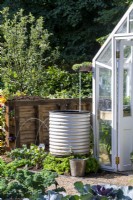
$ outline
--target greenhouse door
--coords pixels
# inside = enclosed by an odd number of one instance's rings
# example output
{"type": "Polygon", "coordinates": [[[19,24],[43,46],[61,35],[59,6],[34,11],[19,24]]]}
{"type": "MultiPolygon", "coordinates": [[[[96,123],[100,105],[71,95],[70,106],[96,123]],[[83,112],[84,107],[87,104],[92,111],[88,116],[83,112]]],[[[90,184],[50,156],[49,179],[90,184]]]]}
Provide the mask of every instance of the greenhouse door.
{"type": "Polygon", "coordinates": [[[131,151],[133,151],[133,41],[129,40],[130,41],[125,40],[121,40],[120,45],[120,55],[118,69],[118,153],[119,161],[118,170],[120,171],[131,170],[131,166],[130,155],[131,151]]]}
{"type": "Polygon", "coordinates": [[[112,104],[112,70],[104,67],[97,67],[97,78],[96,78],[98,86],[99,86],[97,89],[97,94],[99,94],[98,98],[97,99],[98,103],[96,104],[98,105],[97,110],[97,122],[96,126],[97,134],[97,155],[102,168],[107,168],[105,169],[111,170],[112,168],[112,104]]]}

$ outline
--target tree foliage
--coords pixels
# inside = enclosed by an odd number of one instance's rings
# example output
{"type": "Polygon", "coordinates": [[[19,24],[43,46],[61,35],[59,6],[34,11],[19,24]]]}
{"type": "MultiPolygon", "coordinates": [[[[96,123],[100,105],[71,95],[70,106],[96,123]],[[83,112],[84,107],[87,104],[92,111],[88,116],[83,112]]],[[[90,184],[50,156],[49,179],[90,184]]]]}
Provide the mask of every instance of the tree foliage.
{"type": "MultiPolygon", "coordinates": [[[[46,78],[47,82],[45,82],[42,94],[47,91],[47,96],[49,96],[51,98],[75,98],[79,97],[79,74],[78,72],[74,73],[69,73],[68,71],[62,70],[56,67],[50,67],[45,71],[47,72],[47,76],[46,78]]],[[[82,98],[88,97],[91,96],[92,92],[92,73],[82,73],[81,76],[81,94],[82,98]]],[[[41,95],[44,96],[46,95],[41,95]]]]}
{"type": "Polygon", "coordinates": [[[0,7],[9,6],[10,8],[10,13],[11,15],[16,12],[19,8],[23,8],[25,13],[28,14],[30,11],[37,19],[39,16],[43,16],[45,20],[45,25],[49,32],[54,34],[50,36],[50,41],[53,47],[59,46],[59,49],[61,53],[59,58],[56,63],[61,65],[59,66],[65,66],[69,67],[76,63],[80,63],[86,61],[91,61],[93,56],[94,56],[100,46],[96,40],[98,38],[105,35],[109,34],[112,30],[118,21],[127,9],[130,4],[133,0],[107,0],[109,1],[101,0],[97,1],[93,0],[67,0],[55,0],[57,1],[49,0],[3,0],[0,7]]]}
{"type": "Polygon", "coordinates": [[[12,19],[9,18],[8,8],[5,8],[2,12],[3,22],[0,28],[2,33],[1,44],[1,55],[0,57],[1,67],[0,71],[2,80],[6,83],[11,92],[17,91],[18,90],[22,92],[31,93],[38,88],[38,85],[41,84],[41,79],[44,72],[45,74],[45,69],[49,63],[55,59],[56,55],[56,50],[51,50],[49,39],[49,34],[47,30],[43,26],[43,18],[41,17],[36,20],[34,16],[30,14],[26,16],[23,13],[23,9],[16,13],[12,19]]]}
{"type": "MultiPolygon", "coordinates": [[[[2,70],[1,69],[2,76],[2,80],[7,81],[11,91],[15,91],[19,90],[24,91],[28,94],[55,97],[74,97],[73,95],[78,96],[78,92],[79,88],[78,83],[78,74],[70,74],[66,71],[61,69],[71,70],[72,65],[76,63],[80,63],[92,60],[93,57],[106,37],[112,30],[132,2],[133,0],[107,0],[109,1],[101,0],[97,1],[93,0],[67,0],[69,1],[61,0],[4,0],[0,2],[0,10],[6,6],[10,7],[8,14],[8,16],[4,15],[4,25],[2,17],[0,20],[2,25],[0,33],[5,35],[0,39],[3,44],[1,52],[7,56],[1,56],[2,70]],[[23,12],[22,20],[20,20],[20,16],[23,12]],[[41,30],[43,36],[40,38],[41,30]],[[53,65],[57,67],[46,67],[53,65]],[[19,9],[23,9],[20,14],[19,9]],[[17,71],[14,66],[18,67],[17,71]],[[16,83],[15,89],[14,87],[14,83],[16,83]],[[19,13],[19,17],[17,18],[18,13],[19,13]],[[33,14],[29,14],[30,11],[33,14]],[[20,80],[17,83],[16,80],[20,80]]],[[[86,78],[83,84],[88,91],[83,93],[82,96],[85,96],[91,93],[91,75],[82,76],[86,78]],[[89,80],[87,85],[87,80],[89,80]]]]}

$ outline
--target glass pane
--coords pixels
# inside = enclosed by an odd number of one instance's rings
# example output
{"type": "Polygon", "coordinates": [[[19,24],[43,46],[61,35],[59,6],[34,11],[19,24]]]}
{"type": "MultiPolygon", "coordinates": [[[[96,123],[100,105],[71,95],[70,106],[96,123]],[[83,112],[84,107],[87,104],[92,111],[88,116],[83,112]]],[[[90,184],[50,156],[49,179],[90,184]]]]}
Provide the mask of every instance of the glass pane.
{"type": "Polygon", "coordinates": [[[130,13],[129,18],[130,20],[133,19],[133,9],[130,13]]]}
{"type": "Polygon", "coordinates": [[[106,68],[101,68],[100,66],[99,73],[99,94],[100,98],[104,98],[105,100],[105,98],[110,99],[111,97],[111,80],[112,72],[111,70],[106,68]]]}
{"type": "Polygon", "coordinates": [[[133,32],[133,11],[131,11],[129,17],[129,31],[130,33],[133,32]]]}
{"type": "Polygon", "coordinates": [[[111,129],[112,131],[111,125],[111,121],[101,120],[99,120],[99,154],[100,160],[99,160],[101,164],[108,165],[110,166],[111,164],[112,155],[111,152],[111,129]]]}
{"type": "Polygon", "coordinates": [[[131,116],[131,71],[132,67],[131,69],[132,55],[131,57],[132,53],[132,47],[130,46],[124,46],[124,56],[123,71],[123,114],[124,118],[126,116],[131,116]]]}
{"type": "Polygon", "coordinates": [[[133,21],[130,21],[129,31],[130,33],[133,32],[133,21]]]}
{"type": "Polygon", "coordinates": [[[111,80],[112,75],[112,71],[108,69],[104,68],[99,68],[99,110],[98,108],[99,116],[99,155],[101,164],[108,165],[110,166],[111,164],[111,142],[111,137],[112,129],[111,125],[112,121],[112,112],[111,90],[111,86],[112,78],[111,80]]]}
{"type": "Polygon", "coordinates": [[[105,48],[104,50],[98,58],[98,61],[104,64],[106,64],[110,66],[112,65],[112,46],[110,41],[109,43],[105,48]]]}
{"type": "Polygon", "coordinates": [[[118,30],[117,33],[126,33],[127,31],[127,20],[125,20],[118,30]]]}

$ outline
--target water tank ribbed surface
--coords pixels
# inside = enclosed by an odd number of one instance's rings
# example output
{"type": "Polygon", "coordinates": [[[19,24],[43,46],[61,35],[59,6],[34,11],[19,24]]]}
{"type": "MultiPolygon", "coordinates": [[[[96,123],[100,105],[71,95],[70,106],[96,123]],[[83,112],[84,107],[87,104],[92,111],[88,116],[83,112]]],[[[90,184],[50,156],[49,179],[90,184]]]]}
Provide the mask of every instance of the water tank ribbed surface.
{"type": "Polygon", "coordinates": [[[50,153],[54,155],[70,155],[71,150],[76,154],[88,154],[89,152],[89,143],[90,123],[90,113],[86,111],[51,111],[49,114],[49,135],[50,149],[50,153]]]}

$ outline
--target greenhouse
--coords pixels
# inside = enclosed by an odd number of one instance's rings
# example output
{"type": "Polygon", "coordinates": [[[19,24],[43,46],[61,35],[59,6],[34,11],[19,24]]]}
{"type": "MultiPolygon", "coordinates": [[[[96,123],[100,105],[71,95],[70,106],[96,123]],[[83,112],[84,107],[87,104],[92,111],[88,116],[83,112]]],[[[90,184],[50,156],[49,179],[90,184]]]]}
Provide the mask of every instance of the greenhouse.
{"type": "Polygon", "coordinates": [[[130,157],[130,154],[133,150],[133,4],[132,4],[107,39],[101,48],[95,56],[93,60],[93,121],[95,154],[101,164],[102,168],[113,171],[126,171],[132,169],[132,165],[130,157]]]}

